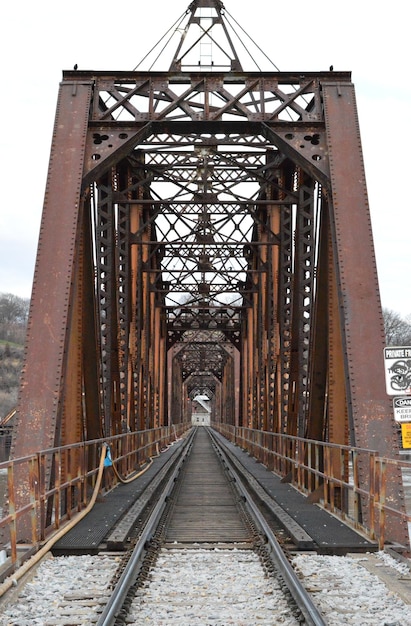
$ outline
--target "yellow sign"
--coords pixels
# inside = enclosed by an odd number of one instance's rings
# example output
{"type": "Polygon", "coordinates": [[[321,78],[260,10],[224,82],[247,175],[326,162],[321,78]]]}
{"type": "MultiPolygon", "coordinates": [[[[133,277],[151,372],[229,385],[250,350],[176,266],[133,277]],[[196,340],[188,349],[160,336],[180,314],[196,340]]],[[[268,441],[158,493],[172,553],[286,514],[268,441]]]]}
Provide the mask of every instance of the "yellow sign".
{"type": "Polygon", "coordinates": [[[401,425],[402,439],[402,445],[404,449],[410,449],[411,447],[411,423],[402,423],[401,425]]]}

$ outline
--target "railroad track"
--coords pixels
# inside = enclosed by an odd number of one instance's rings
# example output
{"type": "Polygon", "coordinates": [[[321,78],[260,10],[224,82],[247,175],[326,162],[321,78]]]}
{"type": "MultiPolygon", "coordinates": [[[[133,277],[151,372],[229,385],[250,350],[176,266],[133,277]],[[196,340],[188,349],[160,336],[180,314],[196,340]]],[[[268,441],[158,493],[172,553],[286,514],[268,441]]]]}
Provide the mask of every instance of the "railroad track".
{"type": "MultiPolygon", "coordinates": [[[[76,624],[106,626],[125,624],[175,624],[190,626],[198,624],[308,624],[318,626],[326,623],[295,574],[270,527],[217,438],[204,428],[198,428],[188,439],[183,451],[168,474],[144,527],[127,554],[103,554],[92,557],[73,557],[72,567],[71,584],[63,591],[63,582],[58,582],[59,600],[53,599],[49,614],[43,615],[38,623],[44,626],[72,626],[76,624]]],[[[24,596],[32,609],[45,575],[39,570],[38,580],[29,582],[18,602],[19,609],[6,609],[0,619],[0,626],[24,624],[24,596]]],[[[57,569],[61,571],[60,559],[51,559],[57,569]]],[[[62,576],[70,579],[68,572],[62,576]]],[[[47,568],[47,561],[41,567],[47,568]]]]}

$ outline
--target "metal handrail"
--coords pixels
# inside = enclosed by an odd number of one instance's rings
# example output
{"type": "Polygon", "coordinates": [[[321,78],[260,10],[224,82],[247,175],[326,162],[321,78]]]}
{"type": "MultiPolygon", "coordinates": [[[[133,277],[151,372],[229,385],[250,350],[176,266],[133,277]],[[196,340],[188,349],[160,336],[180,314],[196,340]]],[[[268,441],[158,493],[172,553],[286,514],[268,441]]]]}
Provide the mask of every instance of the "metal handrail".
{"type": "MultiPolygon", "coordinates": [[[[111,451],[111,458],[125,476],[132,473],[174,440],[179,437],[191,427],[191,422],[176,425],[123,434],[44,450],[34,454],[0,463],[0,472],[7,480],[6,496],[4,502],[0,503],[2,510],[0,517],[0,549],[5,549],[10,557],[11,564],[15,565],[19,560],[19,544],[36,546],[43,542],[88,505],[98,473],[100,453],[103,446],[108,446],[111,451]]],[[[116,472],[107,471],[104,477],[103,490],[107,491],[117,484],[116,472]]]]}
{"type": "Polygon", "coordinates": [[[316,501],[344,521],[364,533],[373,540],[377,540],[380,550],[384,547],[387,525],[387,516],[392,515],[401,518],[404,524],[411,523],[411,516],[405,509],[395,507],[386,495],[390,474],[389,470],[400,473],[403,468],[411,470],[411,462],[403,460],[383,457],[375,450],[325,442],[277,433],[213,422],[211,426],[234,443],[246,450],[268,468],[282,477],[287,477],[296,488],[316,501]],[[368,477],[367,485],[360,481],[360,466],[366,469],[368,477]]]}

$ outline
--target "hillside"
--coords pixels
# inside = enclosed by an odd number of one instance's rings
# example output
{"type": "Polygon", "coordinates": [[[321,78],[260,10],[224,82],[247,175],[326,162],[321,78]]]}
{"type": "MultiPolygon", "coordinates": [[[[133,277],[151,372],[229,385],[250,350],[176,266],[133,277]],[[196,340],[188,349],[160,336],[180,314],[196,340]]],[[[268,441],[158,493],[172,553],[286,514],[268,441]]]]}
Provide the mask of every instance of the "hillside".
{"type": "Polygon", "coordinates": [[[9,411],[16,406],[18,392],[23,361],[24,349],[22,345],[10,343],[0,340],[0,419],[6,416],[9,411]]]}
{"type": "Polygon", "coordinates": [[[18,392],[23,361],[25,336],[26,332],[29,304],[29,300],[9,293],[0,293],[0,420],[5,417],[10,410],[16,406],[18,392]]]}

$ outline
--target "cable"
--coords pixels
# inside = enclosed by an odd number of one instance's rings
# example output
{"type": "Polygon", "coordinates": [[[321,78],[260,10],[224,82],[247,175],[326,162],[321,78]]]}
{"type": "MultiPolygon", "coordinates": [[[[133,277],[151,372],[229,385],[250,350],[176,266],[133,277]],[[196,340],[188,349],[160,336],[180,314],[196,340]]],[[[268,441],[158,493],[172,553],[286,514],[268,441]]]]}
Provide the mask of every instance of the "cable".
{"type": "Polygon", "coordinates": [[[153,463],[153,459],[160,456],[159,448],[157,443],[157,452],[156,456],[150,458],[148,465],[139,472],[130,478],[126,479],[121,477],[110,457],[110,449],[108,444],[104,444],[101,454],[97,478],[92,497],[87,507],[66,526],[55,534],[43,547],[11,576],[4,581],[0,586],[0,598],[13,586],[35,565],[49,552],[53,545],[79,522],[91,511],[96,501],[101,484],[104,470],[107,466],[112,466],[115,474],[121,483],[126,484],[131,482],[146,472],[153,463]],[[109,464],[105,461],[109,459],[109,464]]]}
{"type": "Polygon", "coordinates": [[[155,60],[152,64],[150,69],[151,69],[170,41],[175,32],[178,28],[186,16],[188,12],[184,12],[174,23],[158,41],[144,57],[140,61],[134,68],[133,71],[136,71],[139,66],[143,63],[168,34],[172,31],[172,34],[163,48],[160,52],[155,60]],[[179,25],[176,27],[177,23],[179,25]]]}
{"type": "Polygon", "coordinates": [[[129,484],[142,475],[151,467],[154,458],[157,458],[160,454],[158,445],[158,441],[156,445],[157,449],[157,454],[149,459],[148,464],[141,470],[135,474],[126,479],[121,476],[118,471],[113,461],[111,463],[114,472],[118,480],[123,484],[129,484]]]}
{"type": "Polygon", "coordinates": [[[11,576],[4,581],[0,586],[0,598],[13,586],[35,565],[49,552],[52,546],[90,512],[94,505],[100,489],[102,478],[105,467],[105,460],[108,447],[106,444],[102,449],[96,484],[93,493],[92,497],[87,507],[66,526],[55,534],[36,554],[27,561],[11,576]]]}
{"type": "MultiPolygon", "coordinates": [[[[253,44],[262,54],[273,66],[279,73],[280,70],[276,65],[260,47],[252,38],[242,27],[228,11],[225,11],[225,14],[229,16],[241,30],[249,39],[253,44]]],[[[256,62],[248,51],[245,45],[241,40],[241,38],[237,34],[233,26],[230,23],[230,26],[235,34],[236,34],[239,40],[245,48],[250,56],[254,63],[258,66],[257,62],[256,62]]],[[[228,18],[226,23],[229,23],[228,18]]]]}

